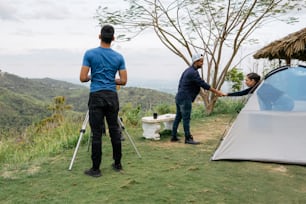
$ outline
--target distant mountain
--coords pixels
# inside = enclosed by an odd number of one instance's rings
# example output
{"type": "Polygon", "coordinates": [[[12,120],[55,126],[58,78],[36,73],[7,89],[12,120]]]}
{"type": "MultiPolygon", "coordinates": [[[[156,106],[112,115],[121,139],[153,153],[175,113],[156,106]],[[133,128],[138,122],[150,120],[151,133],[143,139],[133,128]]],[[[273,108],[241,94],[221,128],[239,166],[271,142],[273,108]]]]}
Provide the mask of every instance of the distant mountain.
{"type": "MultiPolygon", "coordinates": [[[[87,111],[87,105],[89,93],[89,87],[59,80],[49,78],[35,79],[24,78],[4,72],[0,72],[0,132],[12,128],[22,129],[24,127],[40,120],[50,114],[47,108],[48,105],[52,103],[53,98],[57,96],[65,96],[67,103],[73,105],[73,111],[79,112],[83,112],[87,111]]],[[[147,89],[134,87],[122,87],[118,92],[121,107],[128,103],[132,104],[134,107],[138,106],[144,109],[148,109],[158,104],[174,104],[174,96],[171,94],[151,89],[147,89]]]]}
{"type": "Polygon", "coordinates": [[[88,96],[88,88],[83,86],[49,78],[37,79],[22,78],[18,76],[4,72],[0,76],[0,87],[5,89],[16,94],[25,95],[32,98],[37,100],[43,102],[51,103],[53,98],[57,96],[65,96],[67,100],[67,103],[74,105],[74,110],[78,111],[86,109],[86,104],[88,96]]]}
{"type": "MultiPolygon", "coordinates": [[[[167,93],[172,94],[174,95],[177,91],[178,84],[178,80],[173,79],[169,80],[154,79],[138,78],[129,77],[127,85],[124,87],[135,87],[140,88],[157,90],[158,91],[167,93]]],[[[72,78],[65,78],[61,79],[58,80],[60,80],[70,82],[75,84],[82,85],[89,87],[89,84],[91,83],[81,83],[78,79],[72,78]]]]}
{"type": "Polygon", "coordinates": [[[13,127],[18,130],[22,130],[24,127],[40,120],[48,115],[47,107],[46,104],[28,95],[16,93],[0,86],[0,137],[2,131],[7,131],[13,127]]]}
{"type": "Polygon", "coordinates": [[[81,86],[48,78],[40,79],[34,79],[22,78],[12,74],[1,72],[0,75],[0,131],[7,130],[12,128],[19,129],[19,130],[50,115],[48,108],[47,110],[48,105],[52,103],[53,98],[57,96],[65,96],[68,104],[72,104],[75,111],[85,111],[88,95],[88,88],[81,86]]]}
{"type": "Polygon", "coordinates": [[[139,106],[146,110],[150,109],[155,106],[161,104],[174,104],[174,96],[171,94],[151,89],[147,89],[134,87],[122,87],[118,92],[121,107],[128,103],[131,103],[135,108],[135,106],[139,106]]]}
{"type": "Polygon", "coordinates": [[[135,87],[152,89],[163,92],[173,94],[173,95],[176,94],[178,86],[178,80],[172,79],[167,80],[155,79],[148,79],[142,78],[144,79],[136,78],[129,78],[129,80],[127,86],[128,87],[135,87]]]}

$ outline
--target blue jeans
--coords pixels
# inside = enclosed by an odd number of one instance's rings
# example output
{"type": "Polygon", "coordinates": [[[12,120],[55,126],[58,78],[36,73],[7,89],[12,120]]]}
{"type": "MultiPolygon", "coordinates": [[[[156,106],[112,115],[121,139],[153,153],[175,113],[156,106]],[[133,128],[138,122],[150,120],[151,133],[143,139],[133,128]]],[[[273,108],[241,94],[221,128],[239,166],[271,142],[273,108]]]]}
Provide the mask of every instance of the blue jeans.
{"type": "Polygon", "coordinates": [[[192,107],[192,101],[188,100],[176,100],[176,116],[173,125],[172,132],[172,136],[175,137],[177,136],[177,130],[180,122],[183,120],[183,127],[185,135],[185,137],[189,137],[191,135],[190,130],[190,123],[192,107]]]}
{"type": "Polygon", "coordinates": [[[91,157],[92,161],[92,169],[99,169],[101,164],[102,156],[102,136],[104,125],[104,117],[107,123],[111,140],[113,152],[113,158],[116,164],[120,163],[121,161],[122,154],[121,133],[118,121],[119,102],[117,93],[110,91],[99,91],[97,92],[90,93],[88,105],[89,109],[89,122],[92,133],[92,153],[91,157]]]}

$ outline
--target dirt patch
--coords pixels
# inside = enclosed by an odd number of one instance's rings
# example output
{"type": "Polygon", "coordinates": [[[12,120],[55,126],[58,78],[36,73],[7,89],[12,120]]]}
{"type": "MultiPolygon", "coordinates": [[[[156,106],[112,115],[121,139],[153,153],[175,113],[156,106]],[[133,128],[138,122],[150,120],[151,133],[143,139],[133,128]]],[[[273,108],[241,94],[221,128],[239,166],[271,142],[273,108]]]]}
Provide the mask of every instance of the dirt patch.
{"type": "MultiPolygon", "coordinates": [[[[231,118],[231,116],[225,115],[223,116],[218,116],[218,118],[212,116],[206,117],[202,120],[192,121],[190,127],[194,140],[201,142],[203,144],[210,140],[220,140],[222,137],[226,129],[230,126],[229,122],[231,118]]],[[[169,135],[165,136],[161,136],[165,138],[163,138],[159,141],[152,141],[151,145],[156,145],[162,147],[179,147],[183,145],[185,145],[184,142],[184,134],[181,122],[179,128],[180,138],[179,136],[180,140],[179,142],[171,142],[170,140],[171,136],[169,135]]]]}
{"type": "Polygon", "coordinates": [[[288,172],[288,170],[285,166],[281,165],[279,166],[267,166],[268,170],[274,172],[284,173],[284,174],[288,172]]]}
{"type": "Polygon", "coordinates": [[[40,171],[40,166],[32,165],[25,169],[22,169],[18,167],[13,168],[11,167],[7,167],[3,168],[3,170],[0,175],[0,177],[4,178],[5,179],[15,179],[19,177],[17,176],[21,174],[28,175],[32,175],[40,171]]]}

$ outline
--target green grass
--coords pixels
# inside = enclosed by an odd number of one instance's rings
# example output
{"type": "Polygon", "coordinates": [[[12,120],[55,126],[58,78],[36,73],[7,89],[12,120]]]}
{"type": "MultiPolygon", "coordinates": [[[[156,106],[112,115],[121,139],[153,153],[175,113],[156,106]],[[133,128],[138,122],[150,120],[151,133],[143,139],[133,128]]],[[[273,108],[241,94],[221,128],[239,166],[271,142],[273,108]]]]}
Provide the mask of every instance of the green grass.
{"type": "MultiPolygon", "coordinates": [[[[142,132],[140,128],[132,128],[126,127],[129,134],[133,138],[142,158],[138,157],[127,137],[123,144],[123,158],[122,162],[124,169],[123,173],[114,172],[111,168],[111,144],[108,136],[103,138],[103,159],[101,167],[103,177],[93,178],[84,175],[83,171],[91,166],[90,154],[87,150],[86,142],[80,147],[71,172],[68,169],[74,149],[69,149],[54,156],[37,158],[29,161],[16,164],[4,163],[0,168],[0,203],[109,203],[132,204],[139,203],[143,204],[168,203],[257,203],[275,203],[279,204],[296,203],[306,203],[306,169],[302,166],[252,162],[210,161],[210,158],[220,139],[225,127],[230,119],[230,115],[220,115],[194,120],[191,126],[195,138],[202,141],[201,145],[195,146],[169,142],[170,135],[163,134],[160,141],[154,141],[146,140],[141,137],[142,132]]],[[[83,141],[88,141],[86,136],[83,141]]]]}

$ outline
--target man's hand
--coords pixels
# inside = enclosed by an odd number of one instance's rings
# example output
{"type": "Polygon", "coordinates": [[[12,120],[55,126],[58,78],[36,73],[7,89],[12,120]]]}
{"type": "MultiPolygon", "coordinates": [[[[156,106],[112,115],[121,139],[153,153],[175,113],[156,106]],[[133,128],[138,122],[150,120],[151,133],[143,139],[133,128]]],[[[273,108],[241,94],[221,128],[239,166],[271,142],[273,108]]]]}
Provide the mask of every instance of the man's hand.
{"type": "Polygon", "coordinates": [[[90,68],[86,66],[82,66],[80,73],[80,81],[83,82],[87,82],[91,80],[91,75],[90,77],[89,72],[90,68]]]}
{"type": "Polygon", "coordinates": [[[226,96],[228,95],[224,93],[219,90],[218,89],[216,94],[218,94],[216,95],[223,97],[221,96],[226,96]]]}
{"type": "Polygon", "coordinates": [[[221,96],[226,96],[226,94],[222,92],[221,91],[211,87],[210,88],[209,90],[216,94],[216,95],[221,96]]]}

